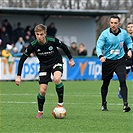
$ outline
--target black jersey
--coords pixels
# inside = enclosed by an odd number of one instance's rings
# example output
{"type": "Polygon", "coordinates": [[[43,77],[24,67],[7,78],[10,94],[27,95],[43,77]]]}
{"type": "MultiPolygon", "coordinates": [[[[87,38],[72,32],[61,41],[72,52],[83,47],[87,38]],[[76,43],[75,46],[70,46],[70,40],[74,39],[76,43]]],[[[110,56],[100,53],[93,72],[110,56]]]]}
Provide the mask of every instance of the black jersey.
{"type": "MultiPolygon", "coordinates": [[[[125,43],[124,43],[124,50],[127,55],[128,49],[125,43]]],[[[132,40],[132,42],[133,42],[133,36],[130,36],[132,40]]],[[[133,43],[132,44],[133,44],[133,43]]]]}
{"type": "MultiPolygon", "coordinates": [[[[130,68],[133,73],[133,56],[132,56],[132,58],[130,58],[127,56],[128,49],[124,42],[124,51],[125,51],[126,57],[127,59],[126,59],[126,69],[127,69],[126,73],[128,74],[130,72],[130,68]]],[[[133,36],[130,36],[132,40],[132,42],[133,42],[133,36]]],[[[133,50],[132,50],[132,55],[133,55],[133,50]]],[[[132,43],[133,44],[133,43],[132,43]]]]}
{"type": "Polygon", "coordinates": [[[70,59],[72,58],[71,54],[66,45],[62,42],[56,38],[48,36],[46,36],[46,43],[44,44],[38,44],[40,43],[36,40],[35,40],[32,42],[31,43],[25,51],[21,58],[19,62],[18,71],[18,75],[21,75],[22,67],[24,62],[27,58],[28,57],[29,57],[31,53],[35,53],[35,54],[37,57],[39,61],[41,67],[41,65],[48,67],[49,67],[57,63],[63,63],[62,58],[62,57],[58,51],[57,47],[62,48],[65,53],[68,57],[70,59]]]}

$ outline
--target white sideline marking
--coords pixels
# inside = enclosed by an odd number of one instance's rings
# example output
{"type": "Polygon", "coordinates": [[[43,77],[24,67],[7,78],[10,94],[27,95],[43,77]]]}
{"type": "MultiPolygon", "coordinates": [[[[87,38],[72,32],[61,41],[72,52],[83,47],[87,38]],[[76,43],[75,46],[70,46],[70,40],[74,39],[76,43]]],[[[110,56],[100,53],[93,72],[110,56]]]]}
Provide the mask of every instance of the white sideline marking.
{"type": "Polygon", "coordinates": [[[21,95],[24,96],[35,95],[35,94],[22,93],[20,94],[0,94],[2,96],[18,96],[16,95],[21,96],[21,95]]]}
{"type": "MultiPolygon", "coordinates": [[[[63,95],[66,96],[98,96],[102,94],[100,93],[95,94],[93,93],[81,93],[83,94],[79,93],[72,93],[74,94],[71,93],[67,94],[69,93],[63,95]]],[[[22,93],[20,94],[0,94],[0,96],[36,96],[37,94],[36,92],[36,94],[22,93]]],[[[54,96],[57,94],[55,93],[48,93],[45,95],[54,96]]],[[[111,95],[116,95],[117,97],[117,93],[112,93],[114,94],[108,94],[111,95]]]]}
{"type": "MultiPolygon", "coordinates": [[[[37,102],[23,102],[9,101],[0,101],[1,104],[37,104],[37,102]]],[[[64,103],[66,104],[70,104],[77,105],[75,104],[79,105],[77,104],[82,105],[90,105],[95,103],[64,103]]],[[[119,103],[117,104],[109,103],[111,104],[107,104],[112,106],[116,105],[120,106],[124,104],[119,103]]],[[[57,103],[52,103],[48,102],[45,104],[55,104],[57,103]]],[[[97,105],[101,105],[101,103],[96,103],[97,105]]],[[[133,104],[132,103],[132,105],[133,105],[133,104]]]]}
{"type": "MultiPolygon", "coordinates": [[[[99,96],[101,94],[99,93],[100,94],[89,93],[87,94],[64,94],[64,96],[76,96],[74,97],[79,96],[77,97],[82,96],[99,96]]],[[[27,93],[23,93],[21,94],[0,94],[0,96],[37,96],[37,94],[27,94],[29,93],[25,94],[27,93]]],[[[51,96],[55,96],[57,94],[55,93],[48,93],[45,95],[51,96]]]]}
{"type": "Polygon", "coordinates": [[[22,102],[10,101],[1,101],[0,103],[5,104],[36,104],[38,102],[22,102]]]}

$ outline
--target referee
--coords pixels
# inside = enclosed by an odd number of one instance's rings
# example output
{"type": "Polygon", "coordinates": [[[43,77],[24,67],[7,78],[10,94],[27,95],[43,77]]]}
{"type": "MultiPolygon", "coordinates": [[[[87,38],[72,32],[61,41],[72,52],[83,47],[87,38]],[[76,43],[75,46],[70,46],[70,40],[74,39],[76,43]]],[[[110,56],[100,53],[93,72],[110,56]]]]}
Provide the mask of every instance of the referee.
{"type": "Polygon", "coordinates": [[[102,106],[102,111],[106,111],[108,110],[107,105],[107,99],[106,101],[108,91],[108,87],[113,76],[114,71],[117,74],[121,89],[121,92],[123,100],[123,112],[128,112],[132,109],[128,106],[128,91],[126,83],[126,65],[125,61],[126,61],[124,49],[123,44],[124,46],[124,42],[127,46],[128,50],[127,54],[130,59],[132,56],[132,42],[131,38],[128,34],[127,31],[121,28],[119,28],[120,24],[120,19],[118,16],[112,15],[114,16],[111,16],[109,21],[110,27],[104,30],[99,37],[97,41],[96,48],[97,54],[99,58],[102,63],[102,77],[103,83],[101,87],[102,106]]]}

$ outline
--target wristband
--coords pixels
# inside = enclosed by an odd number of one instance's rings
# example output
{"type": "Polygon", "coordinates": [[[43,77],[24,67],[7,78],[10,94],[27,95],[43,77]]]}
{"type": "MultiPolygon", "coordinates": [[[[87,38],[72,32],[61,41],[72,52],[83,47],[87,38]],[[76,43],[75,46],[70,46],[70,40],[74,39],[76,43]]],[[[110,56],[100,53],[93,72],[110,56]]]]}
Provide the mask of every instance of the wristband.
{"type": "Polygon", "coordinates": [[[102,54],[101,56],[100,54],[99,59],[104,56],[102,54]]]}

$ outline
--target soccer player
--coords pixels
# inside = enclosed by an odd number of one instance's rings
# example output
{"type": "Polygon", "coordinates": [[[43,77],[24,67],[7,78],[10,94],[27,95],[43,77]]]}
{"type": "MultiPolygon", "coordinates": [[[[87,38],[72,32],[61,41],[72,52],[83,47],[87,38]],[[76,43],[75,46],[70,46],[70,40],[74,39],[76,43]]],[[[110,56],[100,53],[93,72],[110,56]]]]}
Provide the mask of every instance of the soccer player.
{"type": "Polygon", "coordinates": [[[31,53],[35,53],[40,62],[39,79],[40,91],[37,96],[38,106],[38,113],[36,117],[37,118],[42,118],[43,114],[43,106],[45,102],[45,97],[48,84],[48,82],[52,81],[51,78],[51,72],[53,75],[53,80],[55,84],[56,91],[58,96],[58,106],[63,106],[63,100],[64,86],[61,80],[61,78],[63,71],[63,64],[62,57],[59,53],[57,49],[57,47],[61,47],[69,59],[69,63],[70,67],[72,67],[76,64],[75,63],[70,52],[65,44],[56,38],[54,37],[47,36],[47,28],[46,26],[42,24],[38,24],[34,29],[35,34],[36,38],[28,47],[20,59],[18,67],[18,71],[16,79],[16,85],[20,85],[21,81],[21,73],[24,61],[29,57],[31,53]]]}
{"type": "MultiPolygon", "coordinates": [[[[128,58],[128,56],[126,56],[127,57],[127,60],[126,60],[126,79],[128,77],[128,73],[130,72],[130,69],[132,72],[133,73],[133,61],[132,60],[133,60],[133,55],[132,58],[128,58]]],[[[130,37],[131,37],[132,41],[133,42],[133,23],[129,22],[127,25],[126,29],[130,37]]],[[[119,89],[118,89],[118,96],[119,98],[122,98],[122,95],[121,95],[121,88],[119,87],[119,89]]],[[[126,45],[124,45],[124,49],[126,54],[128,50],[126,45]]],[[[132,54],[133,54],[133,50],[132,50],[132,54]]],[[[132,43],[133,44],[133,43],[132,43]]]]}
{"type": "Polygon", "coordinates": [[[108,87],[113,76],[114,71],[117,74],[121,89],[121,92],[123,100],[123,112],[129,112],[131,108],[128,105],[128,89],[126,83],[126,66],[125,61],[126,61],[124,49],[123,44],[124,46],[124,41],[127,46],[128,50],[127,54],[131,59],[132,55],[132,42],[131,38],[128,34],[127,31],[119,27],[120,25],[120,18],[117,16],[114,15],[110,17],[109,23],[110,27],[104,30],[98,38],[96,48],[97,54],[99,58],[102,63],[102,77],[103,83],[101,87],[102,106],[102,111],[106,111],[108,110],[107,105],[107,99],[106,101],[108,91],[108,87]]]}

